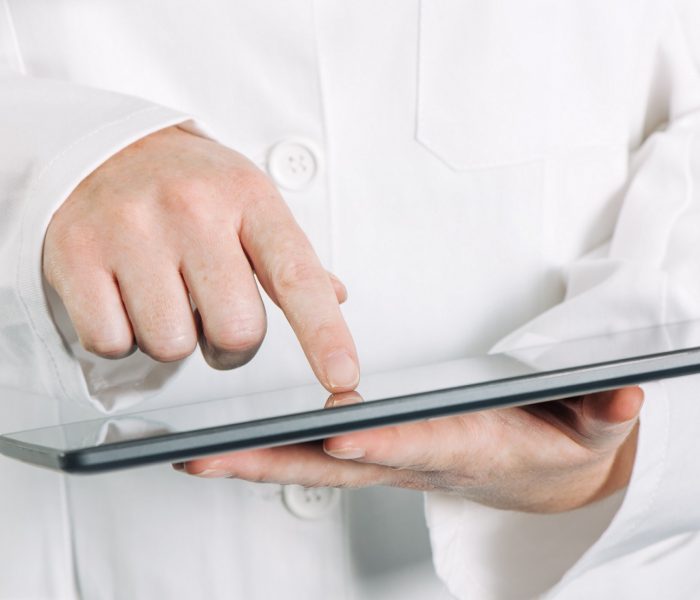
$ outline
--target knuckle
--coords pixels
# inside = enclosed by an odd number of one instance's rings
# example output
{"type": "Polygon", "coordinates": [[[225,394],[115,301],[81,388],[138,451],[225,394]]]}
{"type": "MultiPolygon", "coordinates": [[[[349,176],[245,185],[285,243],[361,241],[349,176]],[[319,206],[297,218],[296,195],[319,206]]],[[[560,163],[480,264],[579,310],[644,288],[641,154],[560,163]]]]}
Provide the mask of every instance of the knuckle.
{"type": "Polygon", "coordinates": [[[276,189],[271,181],[263,172],[256,168],[251,167],[233,169],[230,174],[230,182],[229,184],[236,195],[248,200],[255,202],[273,197],[277,198],[278,194],[276,189]]]}
{"type": "Polygon", "coordinates": [[[93,335],[89,334],[80,337],[81,344],[85,350],[100,357],[113,359],[122,358],[132,353],[135,349],[133,340],[125,338],[119,339],[103,339],[93,335]]]}
{"type": "Polygon", "coordinates": [[[210,366],[219,370],[230,370],[241,366],[247,363],[254,357],[261,346],[266,332],[266,320],[263,314],[262,318],[238,319],[229,322],[219,327],[209,327],[213,334],[206,332],[204,338],[202,348],[205,359],[210,366]]]}
{"type": "Polygon", "coordinates": [[[161,191],[162,204],[171,218],[181,225],[180,229],[200,234],[213,231],[220,226],[222,218],[230,214],[230,210],[224,211],[223,207],[219,201],[222,197],[215,185],[200,178],[187,178],[168,184],[167,188],[161,191]]]}
{"type": "Polygon", "coordinates": [[[82,222],[71,222],[58,225],[47,232],[44,250],[45,261],[49,267],[62,263],[71,263],[84,258],[94,245],[96,236],[94,229],[90,224],[82,222]]]}
{"type": "Polygon", "coordinates": [[[118,199],[108,208],[100,219],[100,224],[93,234],[93,238],[100,238],[95,242],[105,248],[123,249],[133,244],[134,240],[151,239],[158,226],[158,222],[149,203],[135,198],[133,199],[118,199]]]}
{"type": "Polygon", "coordinates": [[[298,289],[307,289],[317,285],[321,279],[319,275],[319,270],[313,262],[307,260],[297,259],[286,262],[279,269],[275,281],[276,294],[284,295],[298,289]]]}
{"type": "Polygon", "coordinates": [[[258,459],[254,453],[251,457],[244,456],[239,458],[232,469],[237,477],[246,480],[256,482],[269,482],[274,480],[274,474],[270,466],[266,461],[258,459]]]}
{"type": "Polygon", "coordinates": [[[305,336],[313,338],[319,348],[326,348],[324,354],[329,355],[344,347],[337,345],[340,339],[338,322],[330,319],[326,317],[318,320],[312,324],[302,326],[301,333],[305,336]]]}
{"type": "Polygon", "coordinates": [[[55,253],[45,253],[44,254],[42,265],[42,269],[44,277],[50,286],[62,296],[66,288],[66,280],[65,269],[61,260],[55,253]]]}
{"type": "Polygon", "coordinates": [[[239,319],[233,320],[216,327],[209,341],[220,351],[234,353],[244,353],[258,348],[264,339],[266,331],[266,324],[264,319],[254,318],[248,319],[239,319]]]}
{"type": "Polygon", "coordinates": [[[211,197],[212,190],[212,186],[202,179],[189,177],[191,178],[182,178],[168,183],[160,193],[169,210],[175,211],[188,217],[198,217],[202,212],[202,203],[211,197]]]}
{"type": "Polygon", "coordinates": [[[196,341],[193,336],[185,335],[172,337],[158,336],[152,337],[147,340],[139,340],[139,348],[146,354],[158,362],[174,362],[185,358],[193,352],[196,346],[196,341]]]}
{"type": "Polygon", "coordinates": [[[256,347],[247,352],[222,352],[217,350],[206,344],[202,348],[205,360],[209,366],[217,370],[224,371],[232,370],[240,367],[250,362],[257,352],[260,347],[256,347]]]}
{"type": "Polygon", "coordinates": [[[275,479],[270,469],[260,464],[255,464],[257,465],[250,466],[247,470],[243,471],[242,478],[243,478],[249,481],[264,483],[271,482],[275,479]]]}
{"type": "Polygon", "coordinates": [[[132,225],[150,222],[150,218],[151,208],[148,202],[135,198],[117,198],[110,206],[108,210],[108,217],[113,224],[120,225],[132,225]]]}
{"type": "Polygon", "coordinates": [[[181,205],[185,209],[197,204],[199,200],[203,200],[209,197],[212,191],[212,185],[208,180],[203,177],[193,177],[180,177],[167,182],[164,186],[161,192],[168,201],[174,203],[176,207],[181,205]]]}

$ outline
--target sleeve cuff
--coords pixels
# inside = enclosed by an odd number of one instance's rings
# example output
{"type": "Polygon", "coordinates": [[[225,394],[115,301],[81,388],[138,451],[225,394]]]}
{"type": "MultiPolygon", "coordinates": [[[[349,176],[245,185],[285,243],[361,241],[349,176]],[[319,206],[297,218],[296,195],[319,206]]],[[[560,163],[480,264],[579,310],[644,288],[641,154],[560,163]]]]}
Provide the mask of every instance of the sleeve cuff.
{"type": "Polygon", "coordinates": [[[90,395],[82,370],[77,360],[71,355],[52,318],[51,307],[44,286],[42,271],[43,239],[52,215],[84,178],[121,149],[153,132],[174,125],[180,125],[197,134],[206,135],[187,115],[164,107],[150,105],[146,107],[139,101],[135,110],[95,128],[71,143],[39,167],[27,188],[18,240],[18,262],[16,288],[29,322],[38,341],[38,347],[46,356],[46,388],[53,394],[68,402],[68,406],[97,409],[102,413],[128,407],[144,397],[142,393],[133,393],[120,398],[119,403],[107,405],[90,395]]]}
{"type": "Polygon", "coordinates": [[[640,542],[635,534],[651,510],[664,469],[669,430],[668,405],[663,382],[644,385],[646,399],[641,418],[637,454],[630,484],[627,489],[604,500],[574,511],[550,515],[528,514],[489,508],[458,498],[435,493],[426,494],[426,516],[429,527],[436,571],[456,598],[474,598],[491,599],[540,596],[549,592],[553,596],[584,573],[637,547],[640,542]]]}

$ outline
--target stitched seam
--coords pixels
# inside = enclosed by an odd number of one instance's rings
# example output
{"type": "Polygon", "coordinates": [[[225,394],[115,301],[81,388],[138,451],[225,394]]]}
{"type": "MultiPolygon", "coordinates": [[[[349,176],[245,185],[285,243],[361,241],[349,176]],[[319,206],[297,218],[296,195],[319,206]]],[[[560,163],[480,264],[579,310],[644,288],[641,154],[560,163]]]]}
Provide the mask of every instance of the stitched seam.
{"type": "Polygon", "coordinates": [[[418,144],[451,170],[458,173],[465,173],[506,168],[518,166],[570,156],[578,152],[599,149],[608,149],[623,148],[628,149],[628,141],[608,141],[576,145],[558,150],[547,150],[529,155],[521,158],[490,162],[479,162],[459,164],[449,159],[438,150],[431,146],[431,141],[423,136],[415,139],[418,144]]]}
{"type": "Polygon", "coordinates": [[[28,197],[30,197],[45,175],[53,165],[57,161],[75,147],[106,129],[128,121],[135,117],[152,111],[161,110],[160,106],[149,106],[132,113],[124,117],[105,123],[76,140],[53,157],[49,161],[39,173],[36,177],[35,181],[31,184],[28,193],[28,197]]]}

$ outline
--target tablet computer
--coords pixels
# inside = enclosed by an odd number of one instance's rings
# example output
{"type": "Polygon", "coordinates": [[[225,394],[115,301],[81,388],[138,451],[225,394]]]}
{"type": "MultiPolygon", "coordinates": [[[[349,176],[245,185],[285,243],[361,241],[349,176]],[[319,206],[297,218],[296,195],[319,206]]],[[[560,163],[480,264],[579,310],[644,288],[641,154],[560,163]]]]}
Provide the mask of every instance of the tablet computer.
{"type": "Polygon", "coordinates": [[[700,373],[700,320],[524,348],[506,353],[478,356],[442,363],[364,376],[355,403],[327,409],[329,395],[319,384],[265,392],[162,409],[151,410],[0,435],[0,453],[33,464],[73,473],[92,473],[162,462],[174,462],[241,449],[312,441],[355,430],[451,415],[473,411],[522,405],[574,396],[658,379],[700,373]]]}

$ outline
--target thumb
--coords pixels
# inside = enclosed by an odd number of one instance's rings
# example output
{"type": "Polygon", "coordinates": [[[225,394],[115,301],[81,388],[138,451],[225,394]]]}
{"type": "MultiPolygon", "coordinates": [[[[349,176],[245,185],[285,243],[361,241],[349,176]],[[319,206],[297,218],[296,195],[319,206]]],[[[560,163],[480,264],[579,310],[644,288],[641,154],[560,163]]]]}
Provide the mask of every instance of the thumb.
{"type": "Polygon", "coordinates": [[[643,404],[644,396],[643,390],[636,386],[585,395],[582,400],[580,412],[580,432],[585,441],[584,444],[594,449],[603,449],[614,448],[620,445],[633,429],[637,421],[643,404]]]}
{"type": "Polygon", "coordinates": [[[341,280],[335,275],[329,271],[327,271],[328,276],[330,281],[333,286],[334,291],[339,304],[343,304],[347,300],[348,296],[347,289],[341,280]]]}

